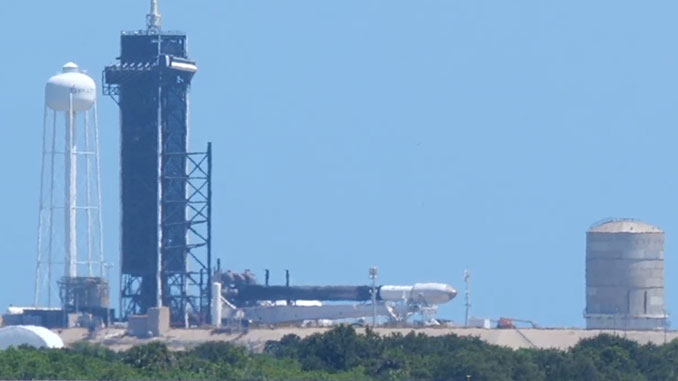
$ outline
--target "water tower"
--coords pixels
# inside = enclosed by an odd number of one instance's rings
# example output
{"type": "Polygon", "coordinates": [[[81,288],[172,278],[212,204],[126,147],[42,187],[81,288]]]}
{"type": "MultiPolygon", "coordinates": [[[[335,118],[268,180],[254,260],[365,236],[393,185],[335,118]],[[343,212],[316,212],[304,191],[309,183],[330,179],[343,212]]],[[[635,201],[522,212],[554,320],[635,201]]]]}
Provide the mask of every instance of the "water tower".
{"type": "Polygon", "coordinates": [[[98,313],[108,308],[108,286],[104,276],[105,268],[102,233],[100,162],[99,153],[99,134],[96,109],[96,83],[74,63],[70,62],[63,66],[62,72],[48,79],[45,89],[39,219],[37,265],[36,270],[34,304],[52,306],[57,283],[62,306],[65,312],[88,311],[98,313]],[[63,265],[63,275],[57,280],[58,272],[57,265],[63,265]]]}

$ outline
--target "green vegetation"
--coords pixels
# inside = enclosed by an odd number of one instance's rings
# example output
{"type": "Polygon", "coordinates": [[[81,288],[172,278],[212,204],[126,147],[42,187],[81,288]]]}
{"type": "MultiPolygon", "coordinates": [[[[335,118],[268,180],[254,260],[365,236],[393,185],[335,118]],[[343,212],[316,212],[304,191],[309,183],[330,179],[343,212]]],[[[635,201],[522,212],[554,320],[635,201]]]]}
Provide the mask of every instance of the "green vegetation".
{"type": "Polygon", "coordinates": [[[368,329],[360,335],[351,327],[341,326],[323,334],[316,334],[303,339],[290,334],[279,341],[267,342],[264,353],[254,354],[241,347],[221,342],[208,342],[187,351],[171,351],[162,343],[153,343],[136,347],[123,352],[114,352],[101,346],[81,343],[69,349],[58,350],[23,348],[12,348],[0,352],[0,379],[156,379],[339,380],[371,379],[378,380],[466,380],[469,374],[473,381],[492,380],[678,380],[678,341],[659,346],[651,344],[643,345],[615,336],[603,335],[582,341],[569,351],[545,350],[514,350],[487,344],[475,338],[452,335],[433,337],[416,334],[380,336],[368,329]]]}

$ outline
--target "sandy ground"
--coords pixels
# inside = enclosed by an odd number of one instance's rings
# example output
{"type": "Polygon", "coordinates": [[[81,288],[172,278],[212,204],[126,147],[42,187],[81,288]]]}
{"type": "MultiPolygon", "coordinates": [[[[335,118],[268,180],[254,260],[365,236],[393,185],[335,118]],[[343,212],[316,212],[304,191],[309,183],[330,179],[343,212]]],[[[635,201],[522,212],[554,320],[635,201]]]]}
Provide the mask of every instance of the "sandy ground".
{"type": "MultiPolygon", "coordinates": [[[[207,341],[225,341],[243,345],[254,351],[262,351],[267,340],[278,340],[289,333],[304,337],[317,333],[325,332],[329,328],[300,328],[292,327],[269,329],[263,328],[251,329],[247,332],[235,333],[205,329],[172,329],[162,337],[142,339],[125,335],[124,329],[105,329],[90,337],[85,329],[78,328],[59,330],[55,330],[68,346],[80,341],[100,343],[114,350],[125,350],[132,346],[160,340],[176,351],[186,349],[207,341]]],[[[547,348],[566,349],[574,345],[582,339],[593,337],[602,332],[619,335],[641,343],[651,342],[659,344],[678,338],[678,331],[639,331],[605,331],[574,329],[488,329],[466,328],[377,328],[376,332],[383,335],[394,333],[406,334],[413,331],[431,336],[451,334],[475,336],[488,343],[513,348],[547,348]]],[[[360,327],[357,332],[363,332],[360,327]]]]}

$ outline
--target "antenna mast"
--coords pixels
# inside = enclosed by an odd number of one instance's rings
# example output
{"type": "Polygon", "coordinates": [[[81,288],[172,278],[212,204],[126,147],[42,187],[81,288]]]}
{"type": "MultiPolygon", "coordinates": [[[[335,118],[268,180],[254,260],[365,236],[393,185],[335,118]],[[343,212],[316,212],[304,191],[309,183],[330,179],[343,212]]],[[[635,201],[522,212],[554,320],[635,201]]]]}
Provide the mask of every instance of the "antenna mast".
{"type": "Polygon", "coordinates": [[[158,0],[151,0],[151,4],[150,13],[146,17],[147,31],[156,33],[160,31],[161,27],[161,16],[158,10],[158,0]]]}
{"type": "Polygon", "coordinates": [[[465,290],[465,326],[468,327],[471,307],[470,290],[470,270],[466,269],[464,272],[465,290]]]}

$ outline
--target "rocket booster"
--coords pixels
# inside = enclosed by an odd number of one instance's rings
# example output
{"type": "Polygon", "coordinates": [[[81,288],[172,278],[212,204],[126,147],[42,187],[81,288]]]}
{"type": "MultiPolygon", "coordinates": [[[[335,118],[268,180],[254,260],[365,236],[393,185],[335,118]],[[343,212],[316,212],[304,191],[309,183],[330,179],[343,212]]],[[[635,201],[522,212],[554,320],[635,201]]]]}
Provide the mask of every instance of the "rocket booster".
{"type": "MultiPolygon", "coordinates": [[[[242,284],[224,288],[224,296],[237,304],[254,301],[295,300],[346,301],[371,301],[372,293],[372,286],[267,286],[251,284],[242,284]]],[[[458,294],[452,286],[442,283],[418,283],[413,285],[383,285],[376,287],[376,300],[386,302],[402,302],[414,304],[425,304],[430,305],[448,303],[458,294]]]]}

